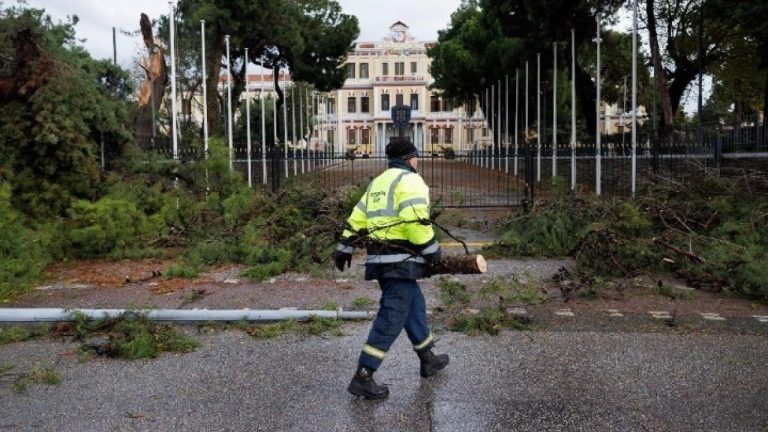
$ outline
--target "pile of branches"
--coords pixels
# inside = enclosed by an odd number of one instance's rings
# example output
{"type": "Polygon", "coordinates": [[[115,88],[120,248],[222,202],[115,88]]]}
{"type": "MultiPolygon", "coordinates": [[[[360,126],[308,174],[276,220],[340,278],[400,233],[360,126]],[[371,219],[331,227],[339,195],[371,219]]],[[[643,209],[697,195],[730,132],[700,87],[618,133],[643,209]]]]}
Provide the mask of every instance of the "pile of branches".
{"type": "Polygon", "coordinates": [[[534,208],[530,213],[511,219],[504,226],[500,241],[489,250],[500,256],[574,256],[578,274],[627,278],[648,272],[669,272],[686,281],[690,286],[709,291],[731,290],[753,298],[768,300],[768,223],[768,181],[763,175],[753,174],[729,179],[705,176],[696,182],[680,183],[667,179],[660,179],[638,195],[638,199],[603,199],[571,193],[562,193],[534,208]]]}

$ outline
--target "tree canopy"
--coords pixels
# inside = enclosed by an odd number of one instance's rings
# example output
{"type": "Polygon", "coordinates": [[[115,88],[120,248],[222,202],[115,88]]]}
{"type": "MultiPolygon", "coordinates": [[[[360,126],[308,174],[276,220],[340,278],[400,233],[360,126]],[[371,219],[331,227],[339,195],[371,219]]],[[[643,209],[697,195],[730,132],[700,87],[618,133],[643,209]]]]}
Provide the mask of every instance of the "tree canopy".
{"type": "MultiPolygon", "coordinates": [[[[520,70],[521,81],[525,79],[524,66],[526,61],[530,61],[529,82],[536,82],[536,54],[541,53],[543,74],[551,76],[553,43],[558,45],[558,66],[560,70],[570,69],[570,28],[577,28],[576,39],[577,53],[594,49],[591,42],[596,32],[595,11],[602,11],[609,20],[621,4],[618,0],[595,1],[591,0],[574,1],[554,0],[539,1],[531,0],[465,0],[452,16],[449,27],[439,32],[437,44],[427,52],[433,60],[431,70],[437,88],[443,90],[446,97],[466,101],[483,94],[486,88],[509,75],[514,77],[516,69],[520,70]]],[[[585,118],[587,128],[594,133],[595,86],[589,71],[595,69],[594,58],[581,55],[576,60],[576,89],[581,113],[585,118]]],[[[617,36],[608,38],[613,42],[605,45],[604,58],[629,58],[627,41],[617,36]]],[[[622,72],[630,70],[628,65],[619,72],[606,76],[604,86],[614,88],[624,82],[622,72]]],[[[569,109],[563,104],[562,109],[569,109]]]]}
{"type": "MultiPolygon", "coordinates": [[[[609,102],[618,102],[624,78],[631,73],[631,34],[609,29],[609,24],[616,23],[623,7],[631,6],[633,2],[621,0],[465,0],[453,15],[449,26],[439,32],[438,42],[429,52],[435,84],[449,98],[467,100],[483,93],[486,88],[506,75],[514,76],[516,69],[523,69],[525,61],[529,61],[535,74],[536,53],[540,53],[544,70],[552,68],[552,44],[559,45],[558,64],[561,70],[570,69],[570,30],[575,29],[576,59],[576,88],[579,111],[593,135],[595,119],[595,42],[597,16],[602,22],[602,99],[609,102]]],[[[768,27],[764,18],[768,10],[765,2],[730,0],[647,0],[639,5],[640,33],[650,41],[650,59],[640,49],[638,61],[639,103],[650,109],[654,86],[658,94],[662,129],[669,130],[677,119],[683,99],[700,71],[714,77],[717,106],[734,106],[737,114],[747,107],[768,106],[768,27]],[[649,79],[652,70],[656,81],[655,87],[649,79]],[[758,104],[758,94],[763,96],[763,102],[758,104]]]]}
{"type": "Polygon", "coordinates": [[[245,48],[249,48],[249,63],[273,69],[273,79],[282,105],[284,95],[278,84],[279,68],[289,68],[295,80],[308,82],[322,92],[342,87],[345,77],[344,70],[340,68],[359,33],[357,18],[343,13],[339,4],[334,0],[292,0],[282,1],[260,0],[255,1],[191,0],[180,0],[178,10],[179,27],[186,27],[189,34],[199,34],[200,20],[205,20],[208,47],[206,52],[208,101],[209,124],[215,126],[221,103],[215,95],[222,66],[229,66],[234,79],[233,100],[237,100],[245,85],[245,48]],[[225,46],[225,35],[230,35],[230,65],[223,65],[225,46]]]}

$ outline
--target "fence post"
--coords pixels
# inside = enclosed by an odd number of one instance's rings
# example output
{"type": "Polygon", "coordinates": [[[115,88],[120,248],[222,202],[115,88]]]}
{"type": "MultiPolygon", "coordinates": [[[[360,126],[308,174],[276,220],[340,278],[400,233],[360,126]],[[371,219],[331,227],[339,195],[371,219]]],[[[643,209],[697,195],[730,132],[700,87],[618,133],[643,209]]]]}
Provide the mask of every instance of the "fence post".
{"type": "Polygon", "coordinates": [[[536,175],[534,171],[533,141],[527,138],[525,149],[525,180],[527,192],[526,202],[524,204],[524,210],[527,212],[528,205],[533,206],[535,197],[534,186],[536,179],[536,175]]]}
{"type": "Polygon", "coordinates": [[[721,165],[722,153],[722,139],[720,135],[718,135],[715,141],[714,152],[714,162],[716,174],[717,178],[720,176],[721,165]]]}
{"type": "Polygon", "coordinates": [[[280,157],[281,153],[276,145],[271,148],[272,154],[272,159],[271,157],[272,167],[272,192],[277,193],[280,188],[280,157]]]}
{"type": "Polygon", "coordinates": [[[654,175],[659,175],[660,161],[659,159],[660,155],[660,136],[657,134],[652,132],[652,143],[651,147],[652,159],[652,171],[654,175]]]}

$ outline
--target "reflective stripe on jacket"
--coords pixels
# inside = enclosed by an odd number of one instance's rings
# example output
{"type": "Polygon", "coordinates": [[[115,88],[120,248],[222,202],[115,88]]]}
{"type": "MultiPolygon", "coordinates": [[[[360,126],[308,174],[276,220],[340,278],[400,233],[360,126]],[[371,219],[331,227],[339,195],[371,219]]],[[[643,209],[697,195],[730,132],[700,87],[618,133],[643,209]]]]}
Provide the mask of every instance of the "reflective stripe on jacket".
{"type": "Polygon", "coordinates": [[[382,277],[391,277],[416,279],[422,276],[424,264],[429,260],[439,258],[441,250],[429,220],[429,189],[421,177],[407,167],[401,168],[396,161],[390,161],[395,167],[389,168],[370,183],[365,193],[355,207],[347,221],[352,230],[346,229],[342,235],[342,247],[347,247],[345,240],[353,236],[355,232],[366,229],[372,242],[368,249],[368,257],[366,263],[366,279],[376,279],[382,277]]]}

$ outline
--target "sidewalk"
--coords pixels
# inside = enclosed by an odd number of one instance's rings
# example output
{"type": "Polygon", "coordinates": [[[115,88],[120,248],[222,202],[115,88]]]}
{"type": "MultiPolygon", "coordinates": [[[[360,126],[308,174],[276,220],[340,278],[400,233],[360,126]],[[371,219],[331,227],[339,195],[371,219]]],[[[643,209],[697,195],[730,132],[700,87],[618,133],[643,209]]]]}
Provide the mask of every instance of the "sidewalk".
{"type": "Polygon", "coordinates": [[[207,431],[216,430],[239,431],[511,431],[720,430],[763,431],[768,423],[768,376],[763,368],[768,351],[765,337],[742,335],[684,335],[584,332],[503,332],[498,336],[469,337],[459,333],[437,332],[438,348],[451,354],[451,364],[438,375],[425,381],[418,376],[418,364],[405,336],[398,339],[375,378],[390,386],[391,398],[376,402],[355,399],[345,391],[369,325],[365,323],[345,324],[342,337],[287,337],[260,341],[236,330],[197,336],[203,344],[196,352],[135,362],[101,359],[79,364],[72,344],[44,340],[0,346],[0,358],[24,371],[36,364],[53,364],[63,378],[58,386],[31,385],[24,393],[14,393],[7,382],[0,382],[1,430],[114,431],[207,431]]]}

